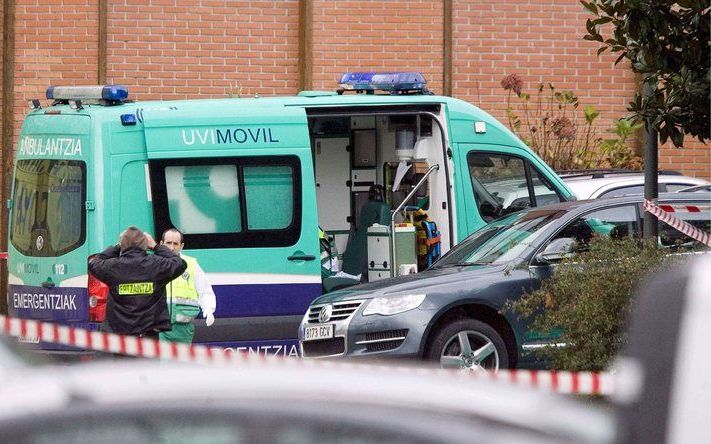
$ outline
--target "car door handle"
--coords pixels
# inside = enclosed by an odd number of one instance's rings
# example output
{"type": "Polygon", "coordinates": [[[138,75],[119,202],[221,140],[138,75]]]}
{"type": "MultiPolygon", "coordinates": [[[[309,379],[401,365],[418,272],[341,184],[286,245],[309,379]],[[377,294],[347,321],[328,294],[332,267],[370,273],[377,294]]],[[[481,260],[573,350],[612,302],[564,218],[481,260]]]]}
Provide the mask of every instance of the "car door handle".
{"type": "Polygon", "coordinates": [[[317,258],[313,255],[309,255],[300,254],[296,255],[292,255],[287,258],[290,261],[311,261],[316,259],[317,258]]]}

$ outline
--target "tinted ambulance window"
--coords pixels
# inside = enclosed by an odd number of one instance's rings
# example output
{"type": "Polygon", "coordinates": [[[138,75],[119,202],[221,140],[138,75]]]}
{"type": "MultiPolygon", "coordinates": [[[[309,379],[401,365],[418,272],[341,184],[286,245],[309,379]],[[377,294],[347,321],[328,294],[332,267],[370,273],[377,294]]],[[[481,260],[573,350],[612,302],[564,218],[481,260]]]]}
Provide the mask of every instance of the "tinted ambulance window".
{"type": "Polygon", "coordinates": [[[41,159],[39,160],[18,160],[16,169],[11,216],[10,241],[17,250],[26,256],[57,256],[62,255],[82,245],[85,239],[86,164],[82,161],[41,159]]]}
{"type": "Polygon", "coordinates": [[[185,234],[185,243],[191,248],[221,248],[287,246],[295,244],[300,235],[301,185],[299,158],[292,156],[260,156],[256,157],[160,160],[151,162],[151,184],[154,201],[154,220],[157,234],[175,226],[185,234]]]}
{"type": "Polygon", "coordinates": [[[539,171],[532,167],[530,169],[536,203],[537,206],[543,206],[564,201],[556,192],[554,188],[546,178],[539,171]]]}
{"type": "Polygon", "coordinates": [[[252,230],[269,229],[282,229],[287,227],[291,224],[293,217],[293,180],[291,168],[287,166],[255,166],[251,167],[244,167],[243,171],[245,186],[248,228],[252,230]]]}
{"type": "Polygon", "coordinates": [[[553,188],[543,176],[522,158],[510,155],[496,153],[476,152],[468,153],[467,160],[474,193],[480,213],[485,220],[489,221],[508,213],[533,206],[541,206],[561,200],[553,188]]]}
{"type": "Polygon", "coordinates": [[[185,234],[237,232],[242,231],[240,211],[238,173],[236,165],[203,165],[189,166],[169,166],[165,168],[165,179],[167,187],[168,208],[171,219],[175,226],[185,234]]]}

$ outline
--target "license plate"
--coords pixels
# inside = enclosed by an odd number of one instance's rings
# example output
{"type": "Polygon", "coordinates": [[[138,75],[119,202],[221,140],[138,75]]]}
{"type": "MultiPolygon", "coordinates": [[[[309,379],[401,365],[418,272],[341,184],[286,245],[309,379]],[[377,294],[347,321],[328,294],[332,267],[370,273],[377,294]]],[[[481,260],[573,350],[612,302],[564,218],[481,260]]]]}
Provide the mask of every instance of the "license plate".
{"type": "Polygon", "coordinates": [[[320,325],[309,326],[305,327],[304,336],[304,341],[308,341],[315,340],[332,338],[334,333],[334,324],[318,324],[320,325]]]}

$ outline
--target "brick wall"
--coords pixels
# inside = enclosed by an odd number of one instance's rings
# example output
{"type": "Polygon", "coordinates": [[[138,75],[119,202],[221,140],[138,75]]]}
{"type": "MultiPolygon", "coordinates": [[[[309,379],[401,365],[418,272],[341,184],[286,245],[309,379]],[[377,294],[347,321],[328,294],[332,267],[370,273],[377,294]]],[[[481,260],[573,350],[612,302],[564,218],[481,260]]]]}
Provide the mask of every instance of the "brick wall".
{"type": "Polygon", "coordinates": [[[267,1],[234,1],[152,0],[138,6],[136,1],[110,1],[108,27],[108,62],[107,79],[113,83],[129,85],[131,96],[144,99],[216,98],[238,93],[240,88],[243,94],[293,94],[297,91],[298,12],[299,2],[295,0],[273,2],[267,1]]]}
{"type": "Polygon", "coordinates": [[[51,84],[85,85],[97,83],[98,55],[98,3],[94,0],[50,0],[34,1],[20,0],[16,2],[15,31],[15,98],[14,111],[16,119],[15,139],[17,139],[20,124],[27,110],[27,100],[35,98],[44,99],[45,88],[51,84]]]}
{"type": "Polygon", "coordinates": [[[482,2],[455,2],[454,19],[454,94],[479,105],[504,122],[507,92],[500,85],[501,79],[508,74],[517,73],[524,81],[524,91],[533,95],[539,83],[551,83],[559,90],[570,90],[578,95],[581,106],[593,104],[601,114],[598,121],[602,129],[608,128],[612,121],[626,115],[625,107],[635,90],[634,74],[623,64],[614,66],[615,57],[607,53],[597,57],[598,44],[582,40],[587,15],[578,1],[528,1],[501,0],[482,2]]]}
{"type": "Polygon", "coordinates": [[[443,83],[443,9],[441,1],[314,1],[313,28],[313,89],[335,90],[339,79],[344,72],[377,70],[418,71],[424,74],[431,89],[441,92],[443,83]]]}
{"type": "MultiPolygon", "coordinates": [[[[127,0],[107,0],[107,81],[128,86],[133,99],[217,98],[233,94],[253,95],[296,94],[298,87],[298,51],[299,1],[127,0]]],[[[570,89],[578,95],[581,105],[594,105],[600,112],[599,133],[610,126],[612,121],[627,114],[625,108],[635,90],[635,78],[624,63],[615,67],[613,55],[596,56],[597,44],[581,40],[587,15],[577,0],[484,0],[460,0],[452,3],[453,30],[452,95],[477,104],[503,121],[507,95],[499,83],[506,74],[517,73],[524,79],[524,90],[532,93],[539,82],[552,82],[559,90],[570,89]]],[[[312,20],[312,89],[334,90],[341,73],[351,70],[416,70],[425,73],[432,91],[443,92],[443,0],[370,0],[348,1],[314,0],[312,20]]],[[[96,84],[98,76],[98,0],[16,0],[15,118],[17,123],[16,136],[29,98],[43,98],[48,84],[96,84]]],[[[711,179],[711,146],[695,143],[681,151],[661,147],[660,166],[711,179]]]]}

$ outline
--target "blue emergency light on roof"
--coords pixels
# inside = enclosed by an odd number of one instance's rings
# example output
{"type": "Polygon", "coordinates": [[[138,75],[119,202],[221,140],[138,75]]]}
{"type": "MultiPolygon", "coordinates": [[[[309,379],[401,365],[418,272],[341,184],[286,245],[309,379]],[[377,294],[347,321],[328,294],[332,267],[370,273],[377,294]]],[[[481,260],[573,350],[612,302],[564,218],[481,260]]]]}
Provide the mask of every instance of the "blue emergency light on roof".
{"type": "Polygon", "coordinates": [[[430,94],[426,87],[426,81],[423,75],[418,72],[347,72],[342,77],[339,83],[340,87],[344,90],[354,90],[357,92],[365,92],[371,95],[375,91],[387,91],[393,94],[416,92],[422,94],[430,94]]]}
{"type": "Polygon", "coordinates": [[[121,103],[127,100],[128,96],[128,91],[125,86],[117,85],[99,85],[97,86],[51,86],[47,88],[46,93],[47,99],[51,99],[57,101],[82,100],[87,102],[96,101],[110,103],[121,103]]]}

